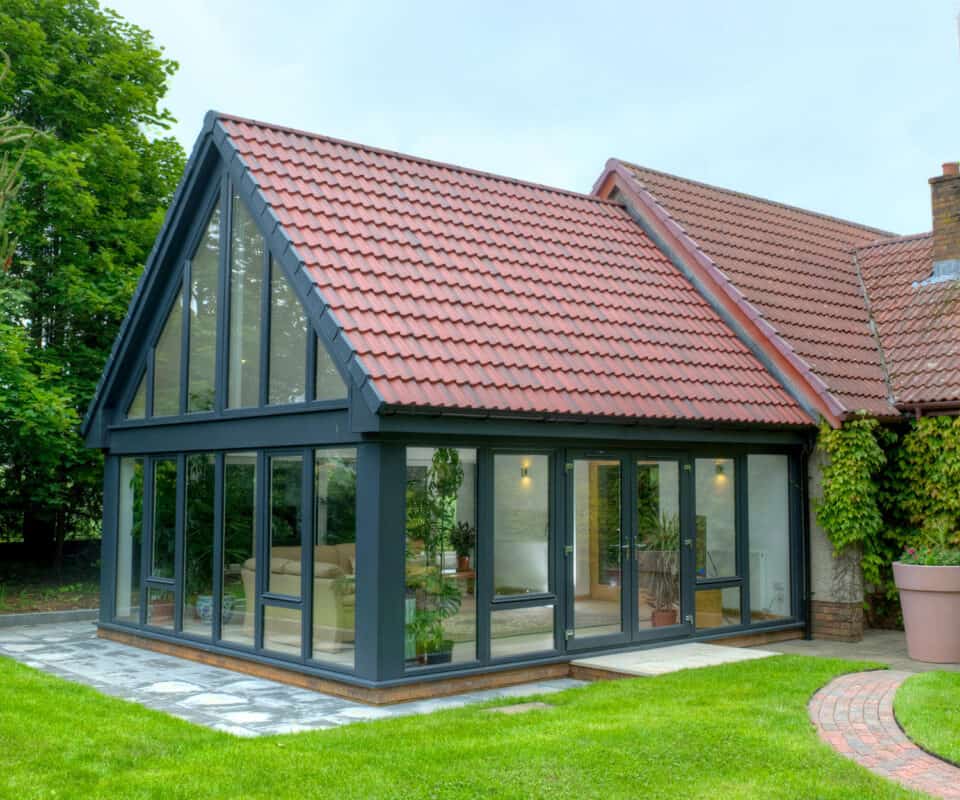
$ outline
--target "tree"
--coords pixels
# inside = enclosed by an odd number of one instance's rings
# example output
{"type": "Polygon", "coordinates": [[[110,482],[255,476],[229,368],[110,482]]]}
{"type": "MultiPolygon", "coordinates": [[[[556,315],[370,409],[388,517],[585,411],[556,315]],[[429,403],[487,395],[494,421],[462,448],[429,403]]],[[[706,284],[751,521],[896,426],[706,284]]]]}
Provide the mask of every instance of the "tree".
{"type": "MultiPolygon", "coordinates": [[[[4,278],[3,323],[23,330],[18,369],[25,370],[40,402],[49,404],[27,440],[17,431],[0,439],[0,464],[4,464],[0,497],[0,522],[20,531],[35,553],[60,554],[65,537],[96,524],[100,514],[101,455],[86,450],[79,435],[79,420],[84,414],[184,164],[184,153],[173,137],[148,135],[166,130],[174,119],[161,103],[177,64],[163,56],[150,33],[101,8],[96,0],[0,0],[0,47],[8,52],[13,66],[8,80],[0,85],[0,110],[39,131],[29,142],[22,160],[23,185],[7,219],[11,235],[18,242],[4,278]],[[46,392],[66,400],[64,405],[41,395],[46,392]]],[[[0,384],[0,405],[22,410],[30,400],[0,384]]]]}

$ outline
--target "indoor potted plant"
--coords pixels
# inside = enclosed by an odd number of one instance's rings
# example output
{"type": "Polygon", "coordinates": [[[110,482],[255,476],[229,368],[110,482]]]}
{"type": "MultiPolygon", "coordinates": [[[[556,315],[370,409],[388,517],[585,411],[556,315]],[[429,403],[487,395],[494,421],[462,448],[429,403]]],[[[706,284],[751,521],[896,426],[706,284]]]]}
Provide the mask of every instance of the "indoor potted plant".
{"type": "Polygon", "coordinates": [[[919,543],[906,549],[900,559],[893,564],[894,578],[899,591],[909,656],[915,660],[938,663],[960,662],[960,550],[948,519],[938,518],[928,524],[919,543]]]}
{"type": "Polygon", "coordinates": [[[476,529],[468,523],[461,521],[454,526],[449,535],[450,543],[457,555],[457,572],[466,572],[470,570],[470,557],[476,542],[476,529]]]}
{"type": "Polygon", "coordinates": [[[679,582],[678,578],[679,566],[679,515],[663,514],[658,524],[652,547],[654,554],[652,589],[654,608],[651,615],[651,623],[653,627],[669,626],[677,623],[678,616],[679,582]]]}

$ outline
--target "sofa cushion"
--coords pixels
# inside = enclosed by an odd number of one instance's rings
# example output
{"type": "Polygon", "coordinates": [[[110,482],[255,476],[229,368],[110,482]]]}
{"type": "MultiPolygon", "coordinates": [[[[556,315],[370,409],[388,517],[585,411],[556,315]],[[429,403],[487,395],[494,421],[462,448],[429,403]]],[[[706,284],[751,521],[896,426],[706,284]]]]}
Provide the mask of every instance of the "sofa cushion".
{"type": "Polygon", "coordinates": [[[251,571],[255,571],[256,565],[256,557],[251,557],[246,560],[243,564],[243,569],[251,571]]]}
{"type": "Polygon", "coordinates": [[[314,578],[336,578],[343,574],[343,572],[340,567],[336,564],[317,561],[314,565],[314,578]]]}
{"type": "Polygon", "coordinates": [[[354,563],[356,547],[355,543],[343,543],[336,545],[337,553],[337,560],[342,570],[349,574],[354,574],[354,563]]]}
{"type": "Polygon", "coordinates": [[[337,547],[333,545],[317,545],[314,549],[314,557],[316,563],[326,563],[335,565],[339,565],[339,561],[337,547]]]}

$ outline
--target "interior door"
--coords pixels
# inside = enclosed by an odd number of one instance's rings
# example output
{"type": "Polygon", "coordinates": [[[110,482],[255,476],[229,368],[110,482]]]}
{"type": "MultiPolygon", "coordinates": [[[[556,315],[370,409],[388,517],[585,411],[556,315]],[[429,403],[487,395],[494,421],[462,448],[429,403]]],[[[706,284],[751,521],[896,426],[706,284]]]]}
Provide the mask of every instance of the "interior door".
{"type": "Polygon", "coordinates": [[[631,605],[634,610],[631,623],[633,639],[663,638],[681,635],[693,631],[689,608],[693,582],[693,537],[691,526],[689,499],[691,487],[689,458],[675,455],[661,457],[640,455],[634,461],[635,538],[633,543],[634,589],[631,605]]]}
{"type": "Polygon", "coordinates": [[[565,548],[567,579],[567,615],[566,636],[568,649],[574,649],[627,641],[627,607],[628,587],[631,582],[630,555],[630,538],[624,526],[625,462],[621,457],[598,456],[574,457],[567,462],[568,541],[565,548]]]}

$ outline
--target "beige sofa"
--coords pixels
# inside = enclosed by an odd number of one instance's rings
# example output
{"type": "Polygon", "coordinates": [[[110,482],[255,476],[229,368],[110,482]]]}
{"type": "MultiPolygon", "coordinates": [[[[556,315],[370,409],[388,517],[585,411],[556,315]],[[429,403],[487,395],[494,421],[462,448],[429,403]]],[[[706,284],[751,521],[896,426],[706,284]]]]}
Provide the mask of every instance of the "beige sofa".
{"type": "MultiPolygon", "coordinates": [[[[354,642],[355,584],[355,543],[345,543],[336,545],[319,545],[314,548],[313,615],[313,640],[315,649],[330,645],[334,650],[337,643],[354,642]]],[[[274,547],[271,552],[270,575],[267,586],[270,593],[299,596],[301,587],[301,547],[274,547]]],[[[271,632],[295,635],[299,632],[300,620],[298,611],[268,605],[265,609],[266,625],[271,632]]],[[[243,564],[241,575],[248,604],[248,610],[254,608],[256,559],[251,557],[243,564]]],[[[252,636],[253,614],[247,613],[244,624],[252,636]]]]}

